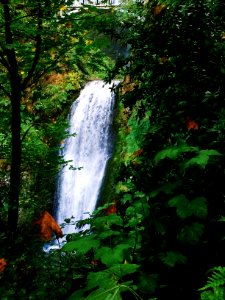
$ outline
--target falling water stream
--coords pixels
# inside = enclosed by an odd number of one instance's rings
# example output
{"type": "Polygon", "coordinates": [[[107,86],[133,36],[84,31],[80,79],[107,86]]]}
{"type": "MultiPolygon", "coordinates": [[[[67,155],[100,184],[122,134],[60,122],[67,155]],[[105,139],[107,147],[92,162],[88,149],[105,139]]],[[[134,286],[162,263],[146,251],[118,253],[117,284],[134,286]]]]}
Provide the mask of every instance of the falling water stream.
{"type": "MultiPolygon", "coordinates": [[[[104,84],[103,81],[90,81],[81,92],[79,97],[72,106],[69,118],[69,125],[68,132],[71,136],[65,140],[64,145],[61,150],[61,154],[67,163],[61,170],[59,175],[55,200],[55,217],[59,225],[66,222],[63,220],[72,218],[74,222],[84,219],[89,216],[87,213],[92,213],[96,206],[99,194],[104,176],[107,162],[111,155],[112,151],[112,140],[111,127],[113,119],[114,95],[111,90],[112,84],[117,85],[118,81],[111,84],[104,84]]],[[[67,225],[63,227],[63,234],[73,233],[77,231],[74,225],[67,225]]]]}

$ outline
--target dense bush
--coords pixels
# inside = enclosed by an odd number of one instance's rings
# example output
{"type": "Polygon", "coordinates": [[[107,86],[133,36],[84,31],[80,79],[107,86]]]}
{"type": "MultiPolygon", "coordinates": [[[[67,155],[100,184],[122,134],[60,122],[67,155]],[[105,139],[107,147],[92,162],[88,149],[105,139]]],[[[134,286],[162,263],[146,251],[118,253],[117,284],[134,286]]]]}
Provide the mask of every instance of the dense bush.
{"type": "Polygon", "coordinates": [[[136,252],[142,275],[139,282],[140,292],[144,299],[150,295],[155,296],[160,299],[176,298],[185,299],[198,299],[197,291],[204,283],[204,278],[208,269],[217,265],[223,264],[224,243],[223,239],[224,191],[224,78],[224,4],[219,1],[193,1],[166,1],[162,3],[150,1],[145,4],[137,3],[118,13],[119,23],[121,27],[121,42],[131,45],[130,56],[124,61],[118,62],[116,70],[129,75],[130,81],[123,83],[122,98],[125,110],[128,114],[127,129],[123,136],[125,140],[121,157],[121,168],[117,178],[116,197],[122,206],[121,213],[131,220],[138,220],[137,227],[141,230],[140,246],[136,252]],[[151,278],[155,285],[144,285],[144,282],[151,282],[151,278]],[[136,210],[139,204],[140,211],[136,210]]]}

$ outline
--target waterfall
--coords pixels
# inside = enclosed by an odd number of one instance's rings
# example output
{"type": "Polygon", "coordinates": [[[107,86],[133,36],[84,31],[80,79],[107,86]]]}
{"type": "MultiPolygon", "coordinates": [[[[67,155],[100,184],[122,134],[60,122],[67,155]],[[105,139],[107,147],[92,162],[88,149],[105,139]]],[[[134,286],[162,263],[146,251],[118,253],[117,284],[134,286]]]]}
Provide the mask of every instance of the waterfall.
{"type": "MultiPolygon", "coordinates": [[[[81,92],[79,97],[72,106],[69,116],[69,127],[68,132],[71,136],[66,139],[60,153],[68,164],[60,170],[58,181],[55,200],[55,217],[59,225],[65,222],[63,221],[72,217],[74,222],[84,219],[88,217],[87,213],[92,213],[96,206],[102,182],[105,172],[107,162],[111,155],[112,151],[112,142],[111,127],[113,119],[114,95],[111,91],[112,84],[104,84],[103,81],[92,81],[87,84],[81,92]]],[[[75,225],[66,225],[63,229],[64,234],[75,232],[75,225]]],[[[113,82],[114,85],[119,82],[113,82]]]]}

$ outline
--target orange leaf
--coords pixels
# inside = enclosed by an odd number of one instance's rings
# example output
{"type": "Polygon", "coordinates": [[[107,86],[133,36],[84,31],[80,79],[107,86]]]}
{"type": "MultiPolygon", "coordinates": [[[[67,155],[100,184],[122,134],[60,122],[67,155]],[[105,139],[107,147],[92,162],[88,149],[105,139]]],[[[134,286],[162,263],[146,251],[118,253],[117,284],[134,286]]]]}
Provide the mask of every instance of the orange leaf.
{"type": "Polygon", "coordinates": [[[143,153],[143,149],[141,147],[140,149],[134,152],[133,155],[134,158],[141,155],[143,153]]]}
{"type": "Polygon", "coordinates": [[[91,263],[93,266],[97,266],[99,262],[99,261],[94,259],[94,260],[91,261],[91,263]]]}
{"type": "Polygon", "coordinates": [[[162,57],[160,57],[159,60],[159,64],[161,64],[161,65],[166,63],[168,60],[168,58],[164,56],[162,57]]]}
{"type": "Polygon", "coordinates": [[[199,128],[199,126],[195,121],[191,120],[188,116],[186,119],[186,123],[188,130],[198,130],[199,128]]]}
{"type": "Polygon", "coordinates": [[[6,260],[3,258],[1,258],[0,261],[0,273],[4,272],[5,268],[5,267],[7,264],[6,260]]]}
{"type": "Polygon", "coordinates": [[[166,5],[164,4],[159,4],[161,5],[157,5],[154,9],[153,14],[154,12],[154,16],[159,15],[166,7],[166,5]]]}
{"type": "Polygon", "coordinates": [[[45,211],[35,223],[36,224],[38,224],[40,228],[40,236],[43,240],[47,241],[51,240],[51,235],[52,237],[53,231],[55,233],[57,238],[63,236],[63,233],[60,227],[52,216],[46,211],[45,211]]]}
{"type": "Polygon", "coordinates": [[[114,200],[114,204],[110,205],[105,211],[107,211],[105,213],[107,216],[113,214],[115,214],[117,212],[116,201],[117,200],[114,200]]]}

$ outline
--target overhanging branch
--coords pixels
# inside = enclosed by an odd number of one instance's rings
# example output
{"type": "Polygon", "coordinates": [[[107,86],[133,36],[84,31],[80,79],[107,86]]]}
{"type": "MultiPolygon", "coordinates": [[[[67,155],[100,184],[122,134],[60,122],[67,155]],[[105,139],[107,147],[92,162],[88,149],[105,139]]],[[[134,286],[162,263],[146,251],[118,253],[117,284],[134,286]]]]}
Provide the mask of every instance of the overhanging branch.
{"type": "Polygon", "coordinates": [[[22,84],[22,89],[24,90],[27,86],[28,83],[33,76],[34,73],[39,60],[40,55],[41,45],[42,40],[41,35],[40,33],[42,29],[42,25],[43,11],[40,3],[39,2],[38,20],[37,33],[38,31],[36,38],[35,37],[36,43],[36,48],[32,65],[29,71],[27,76],[24,80],[22,84]]]}
{"type": "MultiPolygon", "coordinates": [[[[64,53],[66,52],[61,51],[63,52],[59,52],[57,56],[52,63],[53,64],[50,64],[46,67],[42,69],[42,71],[35,74],[36,75],[32,77],[32,81],[29,82],[26,86],[26,88],[30,87],[34,84],[49,71],[54,71],[55,68],[57,64],[58,63],[62,61],[63,61],[62,53],[66,54],[64,53]]],[[[69,52],[74,47],[72,44],[71,47],[66,51],[69,52]]]]}
{"type": "Polygon", "coordinates": [[[21,143],[22,143],[30,130],[35,124],[36,123],[34,123],[30,125],[24,133],[21,138],[21,143]]]}
{"type": "Polygon", "coordinates": [[[0,62],[9,72],[10,67],[7,61],[4,56],[4,54],[1,50],[0,52],[0,62]]]}

